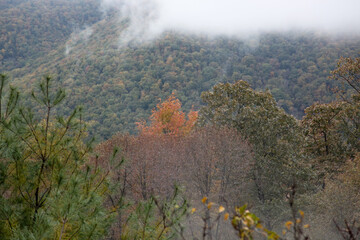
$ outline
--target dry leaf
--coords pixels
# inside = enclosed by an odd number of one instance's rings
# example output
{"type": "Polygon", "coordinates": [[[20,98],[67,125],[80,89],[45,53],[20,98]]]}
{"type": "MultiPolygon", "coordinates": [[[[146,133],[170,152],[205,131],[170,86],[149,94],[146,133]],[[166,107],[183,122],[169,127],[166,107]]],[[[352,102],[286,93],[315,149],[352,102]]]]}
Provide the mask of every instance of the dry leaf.
{"type": "Polygon", "coordinates": [[[226,210],[225,209],[223,206],[220,206],[219,209],[219,213],[220,213],[226,210]]]}

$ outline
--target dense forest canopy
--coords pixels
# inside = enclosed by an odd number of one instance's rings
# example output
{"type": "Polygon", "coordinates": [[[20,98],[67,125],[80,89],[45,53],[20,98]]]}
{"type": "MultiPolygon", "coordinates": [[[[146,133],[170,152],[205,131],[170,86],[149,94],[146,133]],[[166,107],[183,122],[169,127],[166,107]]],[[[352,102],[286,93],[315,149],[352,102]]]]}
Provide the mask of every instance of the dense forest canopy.
{"type": "Polygon", "coordinates": [[[102,13],[98,10],[100,1],[66,1],[30,0],[28,1],[1,1],[0,6],[1,13],[0,22],[1,26],[0,51],[1,70],[9,70],[25,66],[30,61],[40,57],[49,52],[56,49],[59,45],[64,43],[76,29],[81,29],[85,26],[94,24],[101,19],[102,13]]]}
{"type": "Polygon", "coordinates": [[[335,98],[331,91],[335,83],[327,78],[336,65],[337,59],[341,56],[358,57],[360,42],[357,38],[334,38],[312,32],[305,33],[295,32],[272,34],[263,34],[247,40],[228,37],[212,37],[180,34],[175,32],[166,32],[157,39],[144,45],[129,42],[127,46],[119,46],[119,37],[128,23],[119,21],[119,14],[115,12],[100,12],[99,1],[88,1],[26,1],[3,10],[1,21],[2,38],[0,42],[1,64],[0,70],[5,71],[26,90],[35,79],[50,72],[60,85],[70,89],[66,112],[75,105],[83,105],[87,110],[85,117],[89,123],[91,135],[96,134],[99,139],[109,138],[114,132],[135,132],[135,123],[148,117],[160,98],[165,99],[173,93],[182,103],[185,109],[189,110],[193,107],[198,110],[202,104],[200,98],[201,92],[208,90],[217,83],[245,80],[255,89],[269,89],[281,107],[299,119],[304,115],[304,109],[315,102],[329,102],[335,98]]]}

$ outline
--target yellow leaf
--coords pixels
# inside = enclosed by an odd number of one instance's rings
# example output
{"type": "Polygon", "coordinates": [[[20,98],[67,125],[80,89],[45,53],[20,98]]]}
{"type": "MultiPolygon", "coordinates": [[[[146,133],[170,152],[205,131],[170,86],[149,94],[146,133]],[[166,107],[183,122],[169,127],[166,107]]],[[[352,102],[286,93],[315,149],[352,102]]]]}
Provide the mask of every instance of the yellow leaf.
{"type": "Polygon", "coordinates": [[[292,221],[289,221],[285,223],[286,228],[289,230],[290,230],[290,228],[293,223],[292,221]]]}
{"type": "Polygon", "coordinates": [[[282,234],[285,235],[286,234],[286,230],[282,230],[282,234]]]}
{"type": "Polygon", "coordinates": [[[196,210],[196,208],[192,208],[191,213],[192,215],[196,210]]]}
{"type": "Polygon", "coordinates": [[[225,213],[224,218],[224,220],[227,220],[229,217],[229,213],[225,213]]]}
{"type": "Polygon", "coordinates": [[[296,223],[300,223],[301,221],[301,219],[297,218],[296,221],[296,223]]]}
{"type": "Polygon", "coordinates": [[[302,227],[306,228],[309,228],[310,227],[309,224],[307,224],[302,227]]]}
{"type": "Polygon", "coordinates": [[[209,202],[207,206],[208,210],[209,209],[212,207],[213,203],[214,202],[209,202]]]}
{"type": "Polygon", "coordinates": [[[201,201],[203,201],[201,202],[205,204],[207,200],[207,197],[203,197],[201,201]]]}
{"type": "Polygon", "coordinates": [[[262,229],[264,227],[259,223],[255,226],[259,229],[262,229]]]}
{"type": "Polygon", "coordinates": [[[304,217],[304,212],[300,210],[299,211],[299,212],[302,218],[304,217]]]}
{"type": "Polygon", "coordinates": [[[245,218],[247,221],[248,222],[252,225],[254,224],[254,221],[251,215],[246,216],[245,218]]]}
{"type": "Polygon", "coordinates": [[[220,206],[219,209],[219,213],[223,212],[225,209],[223,206],[220,206]]]}

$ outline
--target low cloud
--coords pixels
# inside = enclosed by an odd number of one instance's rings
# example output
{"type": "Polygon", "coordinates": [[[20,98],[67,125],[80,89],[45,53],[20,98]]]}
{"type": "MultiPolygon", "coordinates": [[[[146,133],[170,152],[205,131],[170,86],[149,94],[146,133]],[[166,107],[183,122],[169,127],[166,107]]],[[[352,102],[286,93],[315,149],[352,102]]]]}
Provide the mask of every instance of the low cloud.
{"type": "Polygon", "coordinates": [[[86,27],[86,28],[82,30],[79,29],[75,29],[71,35],[69,40],[66,42],[65,47],[65,56],[68,56],[69,54],[78,43],[82,41],[83,41],[86,45],[88,41],[93,32],[92,28],[90,27],[86,27]]]}
{"type": "Polygon", "coordinates": [[[121,19],[129,19],[129,25],[127,29],[120,38],[125,42],[137,39],[148,40],[157,36],[165,31],[170,30],[196,34],[196,33],[214,35],[243,36],[245,35],[276,31],[279,32],[295,30],[306,31],[318,31],[333,34],[347,34],[360,32],[360,0],[304,0],[300,1],[282,0],[165,0],[102,0],[102,5],[104,9],[115,8],[120,9],[121,19]]]}

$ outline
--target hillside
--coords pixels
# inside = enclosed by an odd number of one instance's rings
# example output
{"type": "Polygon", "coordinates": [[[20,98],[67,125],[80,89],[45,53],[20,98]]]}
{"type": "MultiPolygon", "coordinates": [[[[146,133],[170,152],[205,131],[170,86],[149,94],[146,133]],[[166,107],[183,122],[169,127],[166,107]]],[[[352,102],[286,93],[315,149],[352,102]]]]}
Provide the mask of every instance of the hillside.
{"type": "Polygon", "coordinates": [[[95,240],[104,239],[142,240],[199,239],[207,240],[258,239],[288,240],[331,239],[360,239],[360,40],[360,20],[356,10],[360,3],[322,4],[310,2],[266,1],[222,1],[202,1],[116,0],[2,0],[0,6],[0,240],[29,239],[95,240]]]}
{"type": "Polygon", "coordinates": [[[101,10],[99,12],[100,1],[96,0],[19,0],[11,1],[5,0],[0,3],[1,16],[0,17],[0,70],[10,70],[21,67],[57,48],[59,44],[63,44],[69,37],[71,33],[88,25],[91,25],[99,20],[102,16],[101,10]]]}
{"type": "MultiPolygon", "coordinates": [[[[19,43],[10,46],[2,56],[2,71],[7,70],[19,85],[26,87],[48,73],[55,77],[60,85],[66,88],[69,97],[64,109],[65,113],[74,106],[83,105],[86,110],[86,119],[89,123],[91,135],[96,132],[100,139],[108,138],[117,131],[129,131],[133,133],[135,129],[135,122],[148,117],[160,98],[164,99],[173,93],[179,98],[186,110],[193,108],[197,109],[201,106],[200,97],[201,92],[209,90],[216,84],[222,82],[234,82],[241,79],[249,82],[254,89],[269,89],[281,107],[298,118],[302,117],[304,109],[316,101],[328,102],[334,98],[330,90],[334,85],[328,78],[340,56],[359,56],[360,40],[348,38],[331,38],[314,33],[301,33],[291,32],[280,34],[264,34],[252,39],[243,40],[234,38],[185,35],[174,32],[167,32],[153,42],[143,45],[130,43],[125,47],[118,47],[121,33],[127,25],[126,21],[120,21],[117,12],[101,17],[95,1],[58,1],[46,1],[52,8],[43,8],[44,15],[57,15],[57,18],[49,20],[50,27],[45,27],[47,23],[43,24],[44,28],[33,30],[30,25],[25,26],[18,22],[14,22],[15,29],[21,28],[26,29],[32,34],[28,37],[22,30],[10,31],[8,26],[2,25],[1,30],[12,34],[19,43]],[[74,31],[72,22],[79,27],[74,31]]],[[[24,1],[19,11],[12,8],[5,10],[9,15],[12,10],[23,16],[30,12],[32,4],[42,4],[38,1],[24,1]]],[[[34,21],[44,21],[44,16],[34,13],[28,17],[34,21]]],[[[6,37],[2,42],[12,42],[6,37]]]]}

